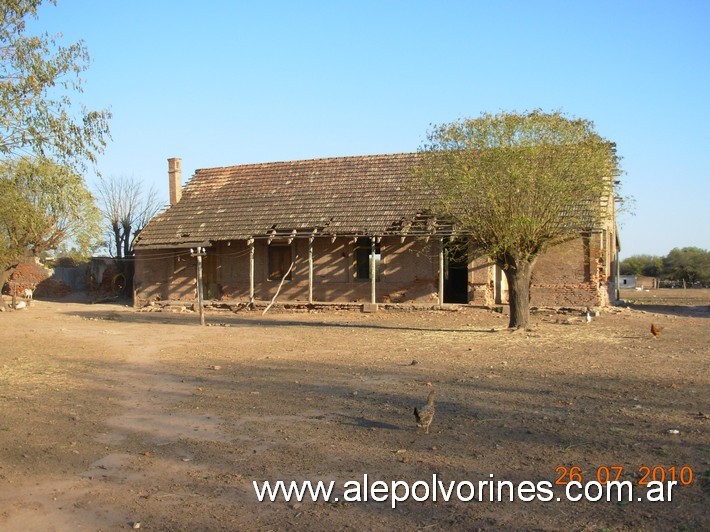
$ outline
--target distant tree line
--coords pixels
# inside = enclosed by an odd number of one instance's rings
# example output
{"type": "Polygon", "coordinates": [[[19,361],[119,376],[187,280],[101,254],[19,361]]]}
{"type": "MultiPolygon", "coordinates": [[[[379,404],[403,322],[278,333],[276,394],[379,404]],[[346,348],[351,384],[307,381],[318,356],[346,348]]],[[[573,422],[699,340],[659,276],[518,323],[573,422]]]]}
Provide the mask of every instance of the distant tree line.
{"type": "Polygon", "coordinates": [[[620,274],[627,275],[648,276],[658,278],[662,281],[667,281],[671,284],[675,283],[688,286],[710,286],[710,251],[695,247],[685,247],[672,249],[666,256],[636,255],[624,259],[620,264],[620,274]]]}

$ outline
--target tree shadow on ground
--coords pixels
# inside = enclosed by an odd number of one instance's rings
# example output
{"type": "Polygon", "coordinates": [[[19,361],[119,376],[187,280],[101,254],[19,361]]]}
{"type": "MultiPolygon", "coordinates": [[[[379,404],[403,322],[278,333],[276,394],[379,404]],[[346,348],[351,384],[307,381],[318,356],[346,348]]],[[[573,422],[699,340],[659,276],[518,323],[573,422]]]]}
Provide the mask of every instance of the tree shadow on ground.
{"type": "Polygon", "coordinates": [[[710,305],[701,305],[691,306],[656,304],[632,303],[624,303],[623,306],[639,311],[683,317],[710,318],[710,305]]]}
{"type": "MultiPolygon", "coordinates": [[[[430,331],[460,333],[495,333],[497,329],[487,328],[469,328],[463,329],[431,327],[401,326],[374,322],[360,323],[346,322],[310,321],[296,319],[284,319],[284,315],[280,314],[269,317],[256,316],[250,317],[243,317],[231,314],[221,314],[207,313],[205,320],[207,327],[254,327],[287,328],[297,327],[318,328],[368,329],[377,330],[408,331],[430,331]]],[[[120,310],[114,311],[98,312],[94,309],[85,311],[68,310],[68,314],[91,320],[106,320],[119,322],[152,325],[166,325],[199,326],[199,318],[197,313],[173,313],[126,311],[120,310]]]]}
{"type": "MultiPolygon", "coordinates": [[[[77,386],[64,399],[67,408],[89,405],[65,425],[86,438],[119,430],[125,438],[105,445],[105,453],[126,453],[134,457],[102,480],[103,496],[93,496],[93,504],[116,505],[116,499],[129,505],[131,512],[145,511],[142,497],[124,497],[128,477],[136,494],[161,494],[150,499],[156,527],[174,518],[182,528],[211,529],[221,524],[211,516],[231,514],[235,505],[252,520],[251,528],[298,528],[292,509],[283,501],[265,509],[250,491],[251,480],[357,478],[367,472],[379,480],[417,482],[438,475],[443,481],[487,481],[492,474],[502,480],[555,481],[558,467],[579,466],[591,479],[599,466],[621,464],[627,469],[625,479],[631,479],[641,465],[700,465],[705,427],[688,413],[702,407],[702,389],[670,388],[642,374],[621,378],[612,371],[591,376],[551,369],[544,375],[525,366],[507,369],[496,379],[485,378],[492,373],[472,359],[475,375],[465,377],[440,365],[434,352],[411,368],[379,359],[359,366],[353,352],[338,363],[302,359],[264,360],[210,357],[209,364],[219,364],[221,370],[208,369],[203,359],[168,359],[139,364],[107,358],[83,360],[81,354],[54,355],[56,347],[48,345],[46,355],[76,365],[71,377],[77,386]],[[430,388],[425,381],[431,379],[440,396],[431,435],[425,435],[416,429],[412,407],[421,404],[430,388]],[[113,409],[107,418],[98,418],[97,401],[112,398],[113,409]],[[222,436],[192,429],[209,421],[222,436]],[[670,436],[666,429],[678,428],[683,437],[670,436]],[[155,440],[171,433],[173,441],[155,440]],[[201,507],[190,500],[199,494],[201,507]]],[[[672,506],[640,505],[642,511],[613,504],[554,504],[530,503],[520,517],[520,505],[484,502],[443,504],[407,503],[392,511],[387,502],[325,507],[305,504],[298,508],[325,528],[338,529],[362,519],[395,529],[440,528],[471,529],[479,527],[561,529],[573,522],[603,528],[671,528],[688,522],[687,512],[702,505],[703,494],[693,487],[672,506]]],[[[21,407],[46,415],[49,437],[56,439],[52,405],[33,388],[21,407]]],[[[57,450],[50,446],[32,451],[60,469],[57,450]]],[[[40,430],[30,426],[13,428],[15,437],[40,430]]],[[[28,451],[18,449],[11,460],[22,464],[28,451]]],[[[86,471],[77,463],[71,473],[77,475],[86,471]]],[[[287,319],[286,328],[304,323],[287,319]]],[[[313,323],[328,333],[328,324],[313,323]]],[[[69,443],[63,453],[72,457],[69,443]]],[[[6,435],[0,431],[0,448],[6,435]]]]}

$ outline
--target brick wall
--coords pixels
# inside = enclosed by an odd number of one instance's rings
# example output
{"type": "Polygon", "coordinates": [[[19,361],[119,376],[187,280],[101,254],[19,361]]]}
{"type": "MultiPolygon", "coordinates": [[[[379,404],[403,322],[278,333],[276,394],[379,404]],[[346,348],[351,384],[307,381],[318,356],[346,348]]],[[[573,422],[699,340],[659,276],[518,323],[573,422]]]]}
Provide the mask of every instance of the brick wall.
{"type": "Polygon", "coordinates": [[[551,306],[594,307],[608,304],[608,279],[610,268],[608,261],[606,233],[594,233],[556,246],[550,249],[539,257],[533,270],[531,288],[531,305],[536,306],[551,306]]]}
{"type": "MultiPolygon", "coordinates": [[[[399,238],[383,238],[380,243],[381,259],[380,277],[376,284],[377,302],[435,304],[438,300],[438,265],[437,261],[438,245],[437,241],[406,240],[403,244],[399,238]]],[[[333,242],[328,238],[314,239],[313,254],[313,301],[332,302],[369,302],[371,297],[371,282],[367,279],[356,279],[354,245],[352,239],[339,238],[333,242]]],[[[195,285],[196,265],[189,252],[151,251],[138,251],[135,277],[136,305],[141,306],[153,300],[173,300],[194,301],[196,297],[195,285]]],[[[245,240],[228,243],[220,242],[209,248],[203,262],[203,278],[206,299],[249,301],[249,248],[245,240]]],[[[308,302],[308,240],[296,238],[291,244],[291,258],[294,264],[289,280],[285,281],[279,294],[279,301],[308,302]]],[[[254,247],[254,296],[257,301],[269,301],[275,295],[280,279],[269,279],[269,243],[265,240],[256,240],[254,247]]],[[[284,242],[273,241],[282,246],[284,242]]]]}
{"type": "Polygon", "coordinates": [[[179,300],[194,301],[196,297],[196,286],[195,282],[196,268],[196,259],[190,256],[189,250],[136,250],[135,274],[134,278],[135,306],[142,306],[152,301],[161,300],[179,300]]]}
{"type": "MultiPolygon", "coordinates": [[[[531,290],[532,306],[552,306],[593,307],[607,304],[610,268],[609,233],[603,232],[576,239],[552,248],[538,258],[533,271],[531,290]]],[[[396,303],[436,304],[438,300],[438,240],[389,238],[380,241],[381,261],[380,279],[376,283],[377,303],[396,303]]],[[[189,250],[173,251],[166,250],[144,251],[138,250],[135,275],[136,305],[140,306],[157,299],[191,301],[196,299],[196,263],[189,250]]],[[[315,302],[370,302],[371,284],[369,280],[356,278],[355,243],[352,239],[339,238],[332,242],[329,238],[315,238],[313,246],[314,278],[313,297],[315,302]]],[[[206,298],[245,302],[249,300],[249,247],[246,241],[218,242],[208,250],[202,267],[206,298]]],[[[468,275],[469,304],[488,306],[507,303],[505,277],[485,256],[471,260],[468,275]]],[[[308,239],[295,239],[290,245],[294,265],[290,279],[283,284],[278,301],[308,302],[308,239]]],[[[257,301],[270,301],[279,286],[279,279],[269,280],[269,243],[265,240],[256,240],[254,250],[254,296],[257,301]]]]}

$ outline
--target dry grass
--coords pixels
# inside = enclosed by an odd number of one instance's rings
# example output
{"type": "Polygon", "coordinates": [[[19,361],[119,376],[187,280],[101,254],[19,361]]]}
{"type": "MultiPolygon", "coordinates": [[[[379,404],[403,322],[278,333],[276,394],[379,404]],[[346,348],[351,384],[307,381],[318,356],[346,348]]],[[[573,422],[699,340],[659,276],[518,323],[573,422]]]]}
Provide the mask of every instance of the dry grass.
{"type": "Polygon", "coordinates": [[[5,449],[0,469],[0,528],[38,530],[78,528],[119,529],[139,520],[143,527],[163,530],[370,529],[706,529],[710,460],[707,432],[710,393],[707,291],[683,295],[639,292],[628,308],[611,309],[588,325],[577,316],[538,312],[531,330],[512,333],[505,329],[506,317],[480,309],[463,309],[457,312],[289,312],[208,314],[209,327],[199,328],[195,315],[137,312],[117,306],[37,302],[29,311],[0,314],[4,329],[12,331],[13,342],[0,348],[0,449],[5,449]],[[573,503],[561,501],[522,503],[403,503],[394,511],[385,503],[256,503],[252,480],[301,479],[346,481],[368,475],[381,480],[427,480],[435,473],[443,480],[507,479],[555,482],[559,467],[579,466],[587,479],[609,464],[624,466],[624,478],[638,483],[641,466],[692,467],[697,480],[679,489],[670,503],[573,503]],[[429,436],[417,431],[412,410],[434,388],[438,392],[437,413],[429,436]],[[657,341],[649,333],[651,321],[666,327],[657,341]]]}

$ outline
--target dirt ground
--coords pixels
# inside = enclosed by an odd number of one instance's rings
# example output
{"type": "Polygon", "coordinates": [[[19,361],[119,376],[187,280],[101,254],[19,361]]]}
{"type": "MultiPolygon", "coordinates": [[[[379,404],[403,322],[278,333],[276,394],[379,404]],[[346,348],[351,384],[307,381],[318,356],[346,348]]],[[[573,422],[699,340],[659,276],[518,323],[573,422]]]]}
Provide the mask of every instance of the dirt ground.
{"type": "Polygon", "coordinates": [[[0,530],[191,530],[493,530],[709,530],[710,484],[710,371],[710,290],[660,290],[623,293],[629,305],[610,309],[588,323],[577,313],[535,312],[530,331],[506,331],[507,318],[490,310],[466,308],[448,311],[290,311],[282,310],[209,313],[206,327],[199,327],[196,314],[136,311],[128,306],[36,301],[26,310],[0,313],[0,530]],[[550,482],[555,498],[529,501],[406,501],[391,509],[391,502],[345,502],[346,481],[362,481],[365,473],[373,481],[432,481],[433,473],[444,482],[481,481],[550,482]],[[253,485],[267,480],[336,481],[337,502],[258,502],[253,485]],[[617,470],[622,467],[620,478],[634,484],[633,502],[570,502],[558,480],[591,480],[617,470]],[[647,469],[679,482],[666,502],[637,501],[647,469]],[[437,391],[436,413],[429,435],[417,429],[412,411],[432,389],[437,391]],[[651,322],[665,328],[656,340],[650,334],[651,322]]]}

